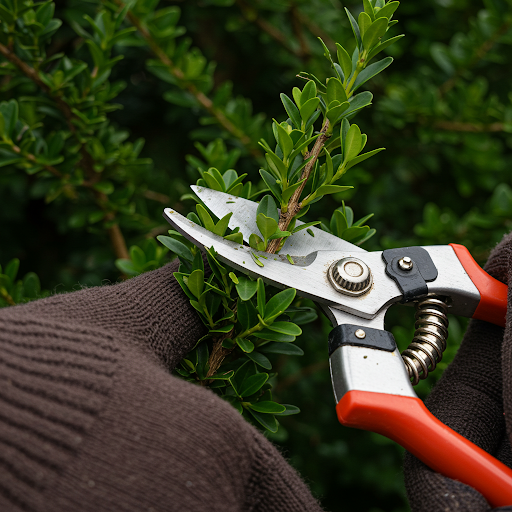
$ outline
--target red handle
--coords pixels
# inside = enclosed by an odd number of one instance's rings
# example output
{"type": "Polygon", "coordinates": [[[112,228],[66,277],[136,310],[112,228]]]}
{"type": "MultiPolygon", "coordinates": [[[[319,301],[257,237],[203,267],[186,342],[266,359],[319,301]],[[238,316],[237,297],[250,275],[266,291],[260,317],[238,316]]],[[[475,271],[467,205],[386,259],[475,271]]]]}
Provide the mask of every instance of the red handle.
{"type": "Polygon", "coordinates": [[[505,328],[507,304],[508,287],[485,272],[476,262],[471,255],[466,247],[458,244],[450,244],[465,270],[480,293],[481,299],[473,315],[473,318],[487,321],[505,328]]]}
{"type": "Polygon", "coordinates": [[[431,414],[419,398],[400,396],[380,393],[352,390],[345,394],[336,407],[338,418],[343,425],[379,433],[395,441],[434,470],[448,477],[459,481],[472,487],[482,494],[493,507],[512,505],[512,470],[483,450],[445,425],[431,414]]]}

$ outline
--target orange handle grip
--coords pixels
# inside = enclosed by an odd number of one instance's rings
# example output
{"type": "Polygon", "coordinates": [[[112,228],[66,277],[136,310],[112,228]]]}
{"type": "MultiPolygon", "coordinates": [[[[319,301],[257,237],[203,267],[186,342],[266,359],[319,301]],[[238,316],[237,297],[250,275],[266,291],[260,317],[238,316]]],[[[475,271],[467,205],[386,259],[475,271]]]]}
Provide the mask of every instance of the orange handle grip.
{"type": "Polygon", "coordinates": [[[505,327],[507,305],[508,287],[503,283],[493,278],[480,267],[473,258],[466,247],[458,244],[449,244],[453,249],[455,253],[468,275],[479,291],[481,298],[479,303],[473,315],[473,318],[487,321],[499,326],[505,327]]]}
{"type": "Polygon", "coordinates": [[[472,487],[482,494],[493,507],[512,505],[512,470],[483,450],[445,425],[431,414],[420,399],[416,398],[364,391],[353,390],[346,393],[338,403],[336,408],[339,421],[346,426],[372,431],[383,435],[395,441],[434,470],[448,477],[459,481],[472,487]]]}

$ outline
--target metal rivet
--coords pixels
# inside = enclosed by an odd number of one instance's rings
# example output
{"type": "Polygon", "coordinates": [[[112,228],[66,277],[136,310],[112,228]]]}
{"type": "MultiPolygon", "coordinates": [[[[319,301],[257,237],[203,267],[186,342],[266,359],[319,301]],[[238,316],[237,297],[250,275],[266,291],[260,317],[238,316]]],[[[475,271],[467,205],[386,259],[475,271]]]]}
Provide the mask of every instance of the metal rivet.
{"type": "Polygon", "coordinates": [[[364,339],[366,336],[366,335],[365,331],[361,329],[357,329],[355,332],[355,336],[360,339],[364,339]]]}
{"type": "Polygon", "coordinates": [[[406,271],[410,271],[413,267],[413,262],[411,258],[406,256],[405,256],[398,261],[398,265],[400,269],[406,271]]]}
{"type": "Polygon", "coordinates": [[[353,296],[358,296],[368,292],[371,288],[372,284],[372,277],[370,269],[363,261],[353,257],[346,257],[332,264],[328,271],[328,277],[331,284],[338,292],[353,296]]]}

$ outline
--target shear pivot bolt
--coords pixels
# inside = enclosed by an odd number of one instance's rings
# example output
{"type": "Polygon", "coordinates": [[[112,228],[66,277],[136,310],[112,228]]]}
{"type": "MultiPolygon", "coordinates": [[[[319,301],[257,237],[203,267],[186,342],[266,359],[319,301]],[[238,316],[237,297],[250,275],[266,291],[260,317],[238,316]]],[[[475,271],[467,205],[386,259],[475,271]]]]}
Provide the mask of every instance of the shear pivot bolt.
{"type": "Polygon", "coordinates": [[[338,292],[349,295],[356,296],[361,295],[369,291],[372,285],[372,276],[369,267],[362,261],[356,258],[348,257],[333,263],[328,270],[328,277],[331,284],[338,292]]]}
{"type": "Polygon", "coordinates": [[[406,256],[402,258],[398,261],[398,265],[400,269],[406,271],[410,271],[413,267],[413,262],[411,258],[406,256]]]}
{"type": "Polygon", "coordinates": [[[361,329],[357,329],[355,332],[355,336],[359,339],[364,339],[366,335],[365,331],[361,329]]]}

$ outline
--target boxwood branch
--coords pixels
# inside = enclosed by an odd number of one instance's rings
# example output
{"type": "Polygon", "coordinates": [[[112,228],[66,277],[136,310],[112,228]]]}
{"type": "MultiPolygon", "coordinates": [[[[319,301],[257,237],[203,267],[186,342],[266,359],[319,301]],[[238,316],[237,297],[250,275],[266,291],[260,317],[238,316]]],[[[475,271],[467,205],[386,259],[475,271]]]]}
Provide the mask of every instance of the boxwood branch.
{"type": "MultiPolygon", "coordinates": [[[[57,106],[64,116],[68,127],[78,141],[79,140],[76,127],[73,122],[74,119],[78,119],[67,102],[60,96],[51,91],[50,87],[42,81],[37,70],[27,64],[18,57],[11,49],[0,43],[0,53],[26,76],[36,84],[40,89],[54,100],[57,106]]],[[[80,151],[81,155],[80,165],[84,170],[89,179],[83,185],[92,190],[97,203],[106,213],[106,221],[113,221],[115,217],[115,213],[107,210],[106,205],[108,199],[106,195],[94,189],[94,185],[100,180],[100,176],[94,170],[94,160],[84,145],[79,141],[81,145],[80,151]]],[[[117,258],[129,259],[129,255],[124,237],[117,223],[107,229],[117,258]]],[[[44,167],[59,178],[59,171],[51,166],[44,167]]]]}
{"type": "MultiPolygon", "coordinates": [[[[326,142],[331,136],[327,134],[329,127],[329,120],[326,119],[321,129],[319,137],[316,140],[312,150],[305,155],[304,159],[312,158],[305,167],[302,173],[300,180],[305,180],[297,189],[289,200],[286,212],[281,212],[278,227],[279,231],[286,231],[293,218],[298,214],[301,209],[300,197],[321,152],[326,142]]],[[[273,240],[269,244],[266,252],[272,253],[276,253],[281,245],[282,238],[273,240]]]]}

